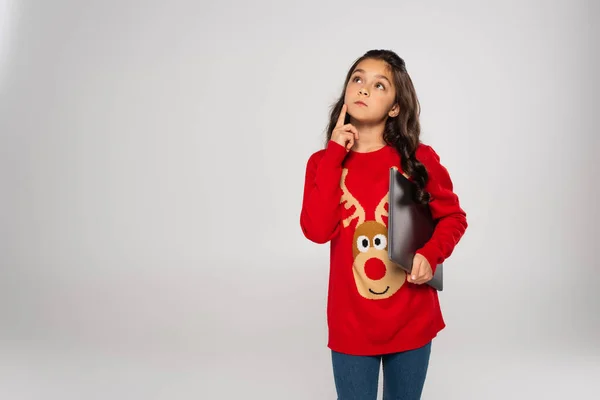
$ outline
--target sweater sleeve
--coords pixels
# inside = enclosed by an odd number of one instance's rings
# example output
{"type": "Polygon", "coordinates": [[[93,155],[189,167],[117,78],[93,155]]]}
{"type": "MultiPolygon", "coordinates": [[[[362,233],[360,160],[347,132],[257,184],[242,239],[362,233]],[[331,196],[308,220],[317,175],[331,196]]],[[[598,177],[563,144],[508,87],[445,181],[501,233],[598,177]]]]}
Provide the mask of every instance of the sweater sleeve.
{"type": "Polygon", "coordinates": [[[347,153],[345,148],[336,142],[330,141],[325,149],[313,154],[307,162],[302,206],[300,218],[300,224],[305,237],[314,242],[322,244],[332,239],[338,233],[341,215],[340,202],[342,191],[339,185],[342,173],[342,163],[347,153]]]}
{"type": "Polygon", "coordinates": [[[440,162],[440,157],[430,146],[420,145],[416,153],[417,158],[427,169],[429,177],[425,190],[430,193],[432,198],[429,204],[432,215],[437,224],[433,234],[429,241],[417,252],[427,259],[434,273],[437,266],[450,256],[467,228],[466,214],[460,205],[458,196],[453,191],[453,184],[447,170],[440,162]]]}

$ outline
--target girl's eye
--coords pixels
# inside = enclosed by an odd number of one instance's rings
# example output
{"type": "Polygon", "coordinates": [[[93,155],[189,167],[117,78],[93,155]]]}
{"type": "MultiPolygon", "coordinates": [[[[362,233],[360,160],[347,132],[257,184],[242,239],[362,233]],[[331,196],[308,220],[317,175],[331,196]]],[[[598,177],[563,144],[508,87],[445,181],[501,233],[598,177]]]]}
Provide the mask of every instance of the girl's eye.
{"type": "MultiPolygon", "coordinates": [[[[385,90],[385,86],[383,84],[379,83],[377,83],[376,86],[377,87],[381,89],[381,90],[385,90]]],[[[352,79],[352,82],[356,82],[360,80],[361,80],[361,78],[357,76],[352,79]]]]}

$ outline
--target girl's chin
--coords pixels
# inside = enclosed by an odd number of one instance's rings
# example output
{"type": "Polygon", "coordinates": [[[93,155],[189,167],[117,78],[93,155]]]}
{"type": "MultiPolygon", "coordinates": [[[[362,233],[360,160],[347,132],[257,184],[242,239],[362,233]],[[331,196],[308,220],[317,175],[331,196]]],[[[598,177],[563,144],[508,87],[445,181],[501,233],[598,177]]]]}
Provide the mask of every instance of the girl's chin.
{"type": "Polygon", "coordinates": [[[384,119],[379,119],[363,115],[355,116],[351,115],[350,118],[350,123],[354,124],[367,125],[378,125],[384,122],[384,119]]]}

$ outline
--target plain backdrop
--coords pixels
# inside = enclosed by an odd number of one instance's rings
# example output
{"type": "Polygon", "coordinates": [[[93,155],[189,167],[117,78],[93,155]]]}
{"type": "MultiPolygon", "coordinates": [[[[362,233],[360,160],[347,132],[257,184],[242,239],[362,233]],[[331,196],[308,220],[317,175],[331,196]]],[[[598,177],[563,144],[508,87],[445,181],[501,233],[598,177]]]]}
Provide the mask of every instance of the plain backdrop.
{"type": "Polygon", "coordinates": [[[422,105],[422,140],[435,148],[450,173],[469,220],[469,228],[445,267],[445,291],[439,294],[447,326],[434,341],[424,399],[591,399],[600,397],[600,305],[598,137],[600,14],[598,1],[305,1],[150,1],[0,0],[0,397],[7,399],[335,399],[325,316],[329,248],[305,240],[298,223],[307,157],[322,148],[329,107],[340,94],[346,72],[354,60],[371,48],[392,49],[405,59],[422,105]]]}

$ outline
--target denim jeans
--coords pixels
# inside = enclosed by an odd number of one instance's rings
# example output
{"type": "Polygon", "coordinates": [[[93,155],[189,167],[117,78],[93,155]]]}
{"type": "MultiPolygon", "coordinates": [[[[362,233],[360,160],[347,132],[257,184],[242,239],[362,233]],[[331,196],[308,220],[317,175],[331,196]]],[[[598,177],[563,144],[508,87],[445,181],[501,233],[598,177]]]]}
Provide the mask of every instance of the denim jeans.
{"type": "Polygon", "coordinates": [[[377,396],[379,373],[381,364],[383,369],[383,400],[420,400],[428,368],[431,349],[431,341],[424,346],[420,348],[403,352],[373,356],[358,356],[345,354],[332,351],[333,373],[338,400],[376,400],[377,396]]]}

